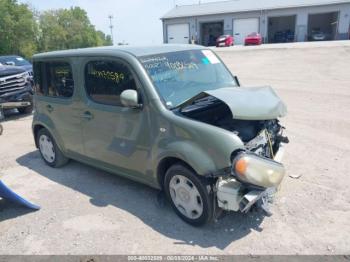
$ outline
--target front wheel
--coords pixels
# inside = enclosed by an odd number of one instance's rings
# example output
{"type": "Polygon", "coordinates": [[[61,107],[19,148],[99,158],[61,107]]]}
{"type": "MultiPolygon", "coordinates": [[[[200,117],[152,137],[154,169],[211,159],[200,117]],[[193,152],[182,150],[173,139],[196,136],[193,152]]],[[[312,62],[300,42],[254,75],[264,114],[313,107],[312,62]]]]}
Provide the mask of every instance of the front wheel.
{"type": "Polygon", "coordinates": [[[177,214],[181,218],[186,222],[194,226],[200,226],[212,220],[213,216],[213,199],[212,194],[210,191],[210,187],[207,188],[207,184],[205,180],[200,178],[197,174],[185,166],[180,164],[175,164],[168,169],[165,176],[164,187],[166,195],[173,208],[177,214]]]}

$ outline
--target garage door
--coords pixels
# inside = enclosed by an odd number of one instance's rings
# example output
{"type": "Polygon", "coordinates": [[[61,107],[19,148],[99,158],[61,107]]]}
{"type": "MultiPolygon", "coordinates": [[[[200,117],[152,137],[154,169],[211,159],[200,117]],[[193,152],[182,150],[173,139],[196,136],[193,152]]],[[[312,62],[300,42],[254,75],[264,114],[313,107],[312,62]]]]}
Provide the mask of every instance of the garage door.
{"type": "Polygon", "coordinates": [[[168,39],[168,43],[181,44],[189,44],[189,25],[187,24],[175,24],[173,25],[168,25],[167,30],[168,39]]]}
{"type": "Polygon", "coordinates": [[[245,37],[251,33],[255,32],[259,32],[259,19],[257,18],[250,18],[248,19],[234,19],[234,24],[233,22],[234,30],[234,38],[235,44],[243,44],[244,42],[245,37]]]}

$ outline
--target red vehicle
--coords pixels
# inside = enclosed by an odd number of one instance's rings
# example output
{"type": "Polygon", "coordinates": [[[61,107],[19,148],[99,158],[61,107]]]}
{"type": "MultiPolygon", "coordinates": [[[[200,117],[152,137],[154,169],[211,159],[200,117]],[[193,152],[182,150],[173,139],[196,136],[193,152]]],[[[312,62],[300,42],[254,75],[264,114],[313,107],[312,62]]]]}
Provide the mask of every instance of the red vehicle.
{"type": "Polygon", "coordinates": [[[262,36],[258,33],[255,32],[250,34],[245,38],[245,45],[261,45],[262,43],[262,36]]]}
{"type": "Polygon", "coordinates": [[[218,47],[222,47],[233,46],[234,44],[234,40],[233,36],[229,35],[223,35],[219,37],[218,37],[216,41],[216,46],[218,47]]]}

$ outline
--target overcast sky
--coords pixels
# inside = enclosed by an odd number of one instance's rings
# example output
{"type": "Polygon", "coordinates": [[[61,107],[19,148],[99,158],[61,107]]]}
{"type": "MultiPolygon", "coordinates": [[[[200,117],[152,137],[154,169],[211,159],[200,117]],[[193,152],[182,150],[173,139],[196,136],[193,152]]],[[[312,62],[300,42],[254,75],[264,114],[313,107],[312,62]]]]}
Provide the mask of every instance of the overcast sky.
{"type": "MultiPolygon", "coordinates": [[[[92,23],[96,26],[97,29],[109,34],[109,24],[108,15],[114,15],[114,31],[115,43],[124,41],[131,44],[157,44],[162,43],[162,24],[159,18],[173,7],[175,2],[179,5],[199,3],[199,0],[112,0],[20,0],[20,2],[27,3],[40,11],[49,9],[66,8],[73,6],[78,6],[86,10],[92,23]]],[[[218,0],[202,0],[202,2],[213,2],[218,0]]]]}

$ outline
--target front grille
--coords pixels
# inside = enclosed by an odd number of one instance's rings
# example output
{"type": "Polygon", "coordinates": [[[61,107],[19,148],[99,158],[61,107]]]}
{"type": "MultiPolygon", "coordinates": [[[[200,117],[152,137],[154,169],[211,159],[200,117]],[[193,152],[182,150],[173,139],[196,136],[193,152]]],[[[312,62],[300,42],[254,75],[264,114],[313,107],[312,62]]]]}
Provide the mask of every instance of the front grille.
{"type": "Polygon", "coordinates": [[[11,92],[23,89],[26,87],[27,82],[27,78],[25,74],[23,73],[19,74],[13,75],[12,76],[0,77],[0,95],[11,92]]]}

